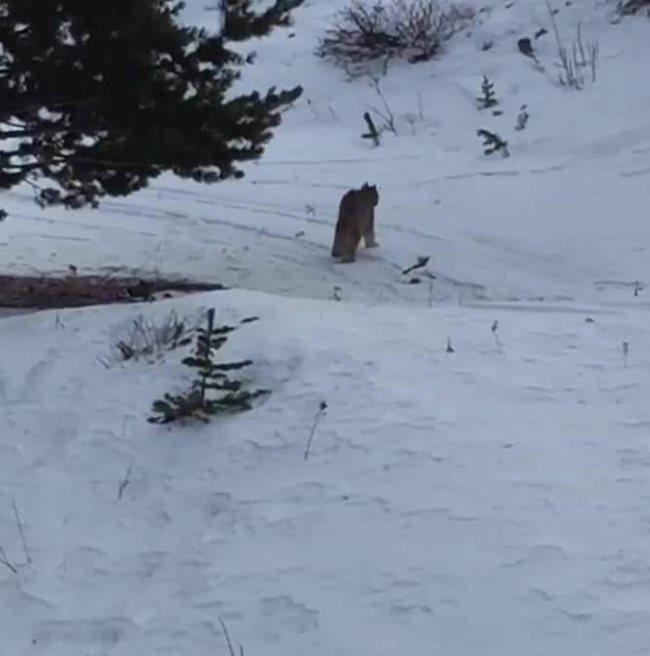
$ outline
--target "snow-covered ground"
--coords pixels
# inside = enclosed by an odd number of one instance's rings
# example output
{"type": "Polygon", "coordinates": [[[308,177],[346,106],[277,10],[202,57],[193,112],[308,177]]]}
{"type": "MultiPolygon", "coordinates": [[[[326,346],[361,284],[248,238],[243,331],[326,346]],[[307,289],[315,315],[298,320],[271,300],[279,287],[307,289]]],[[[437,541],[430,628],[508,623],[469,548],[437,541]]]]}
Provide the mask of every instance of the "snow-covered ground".
{"type": "MultiPolygon", "coordinates": [[[[33,204],[29,188],[4,195],[3,204],[12,215],[0,228],[0,255],[4,270],[66,272],[70,263],[83,270],[111,272],[124,268],[209,278],[232,285],[295,296],[329,299],[336,284],[346,299],[370,302],[421,303],[421,292],[406,288],[399,272],[421,255],[431,255],[437,301],[471,298],[628,300],[633,282],[646,278],[650,233],[646,228],[650,177],[650,88],[645,84],[649,22],[639,16],[611,25],[612,8],[585,0],[560,9],[556,20],[567,45],[572,42],[576,23],[582,19],[584,42],[596,40],[601,48],[596,82],[576,93],[557,86],[556,49],[551,32],[534,42],[545,73],[517,51],[516,40],[550,26],[544,2],[520,2],[509,9],[496,3],[471,36],[458,35],[438,61],[418,65],[396,65],[380,83],[397,122],[398,136],[387,134],[376,150],[360,137],[365,128],[361,113],[382,104],[368,80],[347,81],[344,74],[311,54],[339,2],[314,1],[296,13],[295,38],[286,29],[258,45],[258,64],[246,70],[245,83],[254,86],[304,84],[304,96],[286,118],[262,161],[248,166],[246,179],[208,187],[164,177],[146,191],[125,199],[107,200],[99,211],[43,211],[33,204]],[[344,191],[367,180],[379,184],[378,234],[382,249],[363,254],[355,267],[338,266],[328,258],[338,202],[344,191]],[[476,129],[493,129],[509,141],[511,158],[485,158],[476,129]],[[476,108],[483,73],[492,80],[504,114],[496,118],[476,108]],[[522,104],[527,104],[530,119],[525,131],[514,130],[522,104]],[[480,46],[489,40],[495,45],[484,53],[480,46]]],[[[195,19],[214,20],[215,13],[196,10],[195,19]]]]}
{"type": "MultiPolygon", "coordinates": [[[[380,82],[398,129],[374,149],[362,138],[362,112],[382,103],[366,79],[351,81],[312,53],[340,1],[308,0],[294,26],[262,42],[243,83],[258,87],[303,83],[306,93],[286,117],[263,159],[248,166],[245,180],[205,187],[167,177],[130,198],[106,200],[98,211],[39,210],[25,188],[2,194],[9,218],[0,225],[0,256],[4,272],[66,272],[71,263],[82,273],[136,271],[209,279],[241,289],[144,305],[41,313],[0,319],[0,410],[0,554],[17,572],[0,562],[0,656],[116,656],[226,653],[219,617],[248,654],[505,656],[650,654],[650,450],[648,268],[650,252],[650,88],[646,85],[650,22],[641,16],[613,24],[613,4],[583,0],[558,4],[557,24],[569,44],[580,21],[584,38],[601,46],[596,82],[577,92],[558,87],[553,35],[534,41],[543,70],[517,52],[516,40],[550,24],[544,2],[493,2],[471,33],[456,37],[436,62],[393,67],[380,82]],[[210,306],[224,322],[256,314],[261,320],[234,332],[227,353],[254,359],[250,377],[273,393],[252,412],[205,426],[167,429],[145,423],[152,400],[184,386],[179,351],[156,363],[110,361],[110,349],[130,318],[163,318],[170,309],[193,315],[210,306]],[[377,236],[381,246],[342,266],[328,257],[338,202],[343,192],[366,181],[378,184],[377,236]],[[509,159],[484,157],[476,129],[492,129],[509,141],[509,159]],[[496,117],[475,108],[483,74],[493,79],[503,114],[496,117]],[[409,285],[401,270],[426,255],[434,284],[409,285]],[[330,406],[318,425],[308,462],[302,453],[321,400],[330,406]],[[524,131],[513,129],[523,103],[531,116],[524,131]]],[[[188,16],[194,21],[214,20],[200,0],[192,0],[188,16]]]]}
{"type": "MultiPolygon", "coordinates": [[[[228,356],[253,358],[252,378],[274,391],[255,411],[203,427],[167,430],[144,423],[152,399],[184,384],[178,354],[161,363],[104,367],[118,325],[139,310],[94,309],[7,319],[0,322],[0,339],[12,349],[2,362],[0,385],[4,402],[0,528],[3,547],[19,572],[0,571],[4,654],[118,654],[226,654],[218,620],[222,617],[247,654],[452,655],[643,654],[650,648],[649,555],[647,547],[650,495],[650,410],[648,403],[650,333],[638,313],[469,310],[465,308],[402,309],[284,298],[234,290],[201,297],[228,323],[254,313],[262,320],[233,333],[228,356]],[[307,462],[302,456],[320,401],[330,406],[318,425],[307,462]],[[32,563],[27,565],[10,500],[18,506],[32,563]],[[495,340],[489,328],[497,315],[501,320],[495,340]],[[630,342],[627,367],[622,355],[622,341],[630,342]],[[455,353],[445,351],[449,336],[455,353]]],[[[170,307],[195,312],[196,298],[153,305],[149,315],[163,317],[170,307]]]]}

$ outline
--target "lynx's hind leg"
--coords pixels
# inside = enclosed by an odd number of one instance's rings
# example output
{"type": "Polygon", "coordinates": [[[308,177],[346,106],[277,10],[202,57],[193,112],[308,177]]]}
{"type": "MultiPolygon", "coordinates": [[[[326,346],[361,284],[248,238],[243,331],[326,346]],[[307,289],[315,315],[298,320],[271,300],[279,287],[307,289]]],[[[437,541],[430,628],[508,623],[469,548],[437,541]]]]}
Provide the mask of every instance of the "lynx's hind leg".
{"type": "Polygon", "coordinates": [[[366,248],[375,248],[379,246],[379,244],[376,240],[375,236],[374,223],[374,212],[372,212],[368,225],[363,235],[366,248]]]}
{"type": "Polygon", "coordinates": [[[341,246],[341,263],[347,263],[354,262],[356,258],[356,252],[360,239],[359,231],[353,230],[350,233],[346,234],[341,246]]]}
{"type": "Polygon", "coordinates": [[[366,248],[375,248],[379,246],[379,244],[376,240],[374,232],[374,229],[370,228],[364,235],[364,240],[366,248]]]}

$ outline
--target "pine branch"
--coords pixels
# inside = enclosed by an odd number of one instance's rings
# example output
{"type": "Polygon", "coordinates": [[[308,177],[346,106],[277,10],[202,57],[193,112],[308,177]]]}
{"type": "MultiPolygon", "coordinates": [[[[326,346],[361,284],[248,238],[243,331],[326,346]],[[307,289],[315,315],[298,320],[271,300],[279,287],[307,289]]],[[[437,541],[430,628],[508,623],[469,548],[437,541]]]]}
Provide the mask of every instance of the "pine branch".
{"type": "Polygon", "coordinates": [[[153,179],[167,171],[198,182],[211,183],[244,176],[238,164],[260,157],[285,111],[302,94],[302,87],[249,93],[229,99],[228,92],[252,57],[240,56],[231,43],[270,33],[276,27],[290,24],[292,13],[304,0],[275,0],[263,11],[253,11],[251,0],[223,0],[225,28],[212,30],[185,25],[179,19],[183,4],[174,0],[112,0],[108,4],[62,0],[46,3],[4,0],[0,24],[0,142],[21,140],[19,149],[12,143],[0,157],[0,184],[5,190],[28,179],[44,179],[48,183],[36,199],[41,205],[60,204],[73,208],[96,203],[101,197],[127,195],[145,187],[153,179]]]}

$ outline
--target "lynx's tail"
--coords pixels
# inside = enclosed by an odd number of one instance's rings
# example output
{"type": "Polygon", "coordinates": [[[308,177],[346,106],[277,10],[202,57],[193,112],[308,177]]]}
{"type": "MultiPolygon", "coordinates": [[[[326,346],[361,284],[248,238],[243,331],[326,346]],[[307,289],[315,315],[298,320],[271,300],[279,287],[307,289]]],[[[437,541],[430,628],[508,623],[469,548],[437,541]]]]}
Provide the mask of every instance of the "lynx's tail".
{"type": "Polygon", "coordinates": [[[340,208],[337,223],[335,229],[335,234],[333,244],[331,251],[331,257],[341,257],[342,253],[342,241],[344,240],[344,236],[342,228],[342,213],[340,208]]]}

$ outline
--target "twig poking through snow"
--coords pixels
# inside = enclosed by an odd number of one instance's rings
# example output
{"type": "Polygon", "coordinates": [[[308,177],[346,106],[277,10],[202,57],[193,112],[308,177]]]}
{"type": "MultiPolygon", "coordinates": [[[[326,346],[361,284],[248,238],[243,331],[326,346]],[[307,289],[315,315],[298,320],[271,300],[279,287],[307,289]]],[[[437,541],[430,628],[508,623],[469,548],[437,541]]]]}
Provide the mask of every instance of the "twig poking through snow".
{"type": "Polygon", "coordinates": [[[495,320],[492,325],[491,327],[491,331],[493,335],[495,342],[496,346],[500,349],[502,348],[502,344],[499,338],[498,334],[498,330],[499,324],[498,320],[495,320]]]}
{"type": "Polygon", "coordinates": [[[624,367],[627,367],[628,363],[629,345],[628,341],[623,341],[622,345],[623,357],[623,361],[624,367]]]}
{"type": "Polygon", "coordinates": [[[383,122],[382,129],[390,131],[397,137],[397,132],[395,124],[395,117],[381,88],[379,76],[367,74],[371,81],[371,84],[382,103],[384,108],[383,112],[372,106],[371,109],[383,122]]]}
{"type": "Polygon", "coordinates": [[[380,131],[376,127],[369,113],[364,111],[363,117],[368,127],[368,131],[360,136],[364,139],[368,139],[372,141],[374,146],[377,147],[380,145],[380,131]]]}
{"type": "Polygon", "coordinates": [[[133,463],[131,462],[128,467],[123,478],[118,487],[118,492],[117,499],[120,501],[126,488],[131,482],[132,465],[133,463]]]}
{"type": "Polygon", "coordinates": [[[452,346],[451,339],[452,338],[448,337],[446,349],[446,353],[454,353],[455,351],[453,347],[452,346]]]}
{"type": "Polygon", "coordinates": [[[311,445],[317,426],[321,418],[324,414],[328,406],[326,402],[321,401],[318,409],[315,415],[310,432],[305,451],[304,456],[305,462],[308,458],[311,445]]]}
{"type": "Polygon", "coordinates": [[[416,263],[402,270],[402,275],[406,275],[410,273],[415,270],[423,268],[427,265],[430,259],[430,256],[418,256],[416,263]]]}
{"type": "Polygon", "coordinates": [[[17,526],[21,540],[26,560],[28,564],[32,563],[30,552],[26,540],[23,525],[22,519],[17,506],[15,500],[12,500],[12,506],[17,526]]]}
{"type": "Polygon", "coordinates": [[[428,307],[431,308],[433,304],[433,284],[436,277],[435,275],[429,272],[425,272],[425,276],[427,277],[428,283],[428,307]]]}
{"type": "Polygon", "coordinates": [[[0,563],[9,569],[12,573],[17,574],[18,572],[17,568],[12,564],[7,555],[3,547],[0,546],[0,563]]]}
{"type": "MultiPolygon", "coordinates": [[[[229,656],[236,656],[229,633],[225,624],[222,618],[219,618],[219,622],[223,630],[226,642],[228,648],[229,656]]],[[[239,656],[243,656],[244,653],[243,646],[240,645],[239,650],[239,656]]]]}
{"type": "MultiPolygon", "coordinates": [[[[131,482],[131,475],[132,471],[133,461],[131,461],[128,466],[124,476],[118,487],[118,492],[117,499],[121,500],[122,497],[126,488],[131,482]]],[[[129,422],[130,416],[126,414],[123,418],[122,427],[122,433],[121,435],[122,439],[125,439],[126,435],[128,420],[129,422]]]]}

